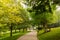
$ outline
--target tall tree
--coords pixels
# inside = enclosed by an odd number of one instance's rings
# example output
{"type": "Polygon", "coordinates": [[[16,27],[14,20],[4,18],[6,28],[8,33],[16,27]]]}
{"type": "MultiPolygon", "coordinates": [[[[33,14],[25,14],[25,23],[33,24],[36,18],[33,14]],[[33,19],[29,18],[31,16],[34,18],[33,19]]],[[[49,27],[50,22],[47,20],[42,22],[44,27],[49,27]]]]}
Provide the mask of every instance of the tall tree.
{"type": "Polygon", "coordinates": [[[21,0],[0,0],[0,16],[1,14],[0,19],[0,23],[4,23],[7,24],[10,29],[10,36],[12,36],[12,30],[14,25],[16,24],[25,22],[28,18],[27,15],[27,11],[24,9],[23,8],[21,4],[21,0]]]}
{"type": "MultiPolygon", "coordinates": [[[[38,25],[42,24],[44,26],[45,30],[46,33],[47,31],[47,27],[48,29],[47,25],[53,21],[54,20],[56,20],[54,18],[53,8],[52,4],[53,4],[51,0],[28,0],[29,6],[31,6],[31,9],[33,9],[28,11],[30,12],[34,12],[34,15],[33,13],[34,17],[33,15],[35,21],[38,25]]],[[[57,22],[55,21],[52,23],[57,22]]],[[[56,17],[56,16],[55,15],[55,17],[56,17]]]]}

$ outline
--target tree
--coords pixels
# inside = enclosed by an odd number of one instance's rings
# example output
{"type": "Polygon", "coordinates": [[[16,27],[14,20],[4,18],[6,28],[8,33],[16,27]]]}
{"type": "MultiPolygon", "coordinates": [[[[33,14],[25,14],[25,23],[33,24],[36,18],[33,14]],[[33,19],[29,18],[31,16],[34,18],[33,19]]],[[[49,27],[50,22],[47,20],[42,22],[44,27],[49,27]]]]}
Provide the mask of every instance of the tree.
{"type": "Polygon", "coordinates": [[[17,25],[18,23],[22,23],[28,19],[27,15],[27,11],[22,7],[21,2],[22,1],[12,0],[0,0],[0,9],[1,7],[0,12],[0,23],[4,23],[7,24],[7,25],[10,30],[10,36],[12,36],[12,31],[15,24],[17,25]]]}
{"type": "Polygon", "coordinates": [[[56,22],[56,21],[54,17],[56,17],[55,13],[53,12],[53,4],[51,0],[28,0],[28,2],[29,4],[28,5],[31,6],[31,8],[32,10],[29,10],[30,13],[35,12],[33,13],[33,18],[35,23],[38,25],[40,25],[40,24],[44,26],[45,32],[47,32],[47,29],[48,27],[47,26],[48,24],[56,22]],[[55,20],[55,21],[54,20],[55,20]],[[54,22],[53,21],[54,21],[54,22]]]}

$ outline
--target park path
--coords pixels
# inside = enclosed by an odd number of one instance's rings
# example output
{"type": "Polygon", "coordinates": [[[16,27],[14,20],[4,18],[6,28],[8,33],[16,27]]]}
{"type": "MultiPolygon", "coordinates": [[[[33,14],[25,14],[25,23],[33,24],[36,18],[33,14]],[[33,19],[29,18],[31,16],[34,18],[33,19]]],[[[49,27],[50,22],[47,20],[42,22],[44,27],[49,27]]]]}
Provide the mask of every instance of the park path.
{"type": "Polygon", "coordinates": [[[17,39],[18,40],[38,40],[37,36],[37,32],[35,31],[31,31],[33,32],[28,33],[17,39]]]}

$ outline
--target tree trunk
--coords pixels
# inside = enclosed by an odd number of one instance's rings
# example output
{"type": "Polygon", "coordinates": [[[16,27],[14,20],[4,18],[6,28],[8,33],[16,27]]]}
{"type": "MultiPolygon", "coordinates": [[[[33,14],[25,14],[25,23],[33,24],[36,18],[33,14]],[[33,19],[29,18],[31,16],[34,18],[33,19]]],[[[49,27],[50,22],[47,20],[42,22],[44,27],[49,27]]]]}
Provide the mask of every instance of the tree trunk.
{"type": "Polygon", "coordinates": [[[48,28],[46,24],[43,25],[44,29],[44,33],[45,31],[46,33],[48,28]]]}
{"type": "Polygon", "coordinates": [[[51,28],[47,27],[47,24],[43,25],[44,27],[44,32],[50,32],[51,30],[51,28]]]}
{"type": "Polygon", "coordinates": [[[12,25],[10,28],[10,36],[12,36],[12,25]]]}
{"type": "Polygon", "coordinates": [[[39,23],[38,25],[38,29],[37,27],[38,31],[37,30],[38,34],[40,29],[39,28],[39,23]]]}

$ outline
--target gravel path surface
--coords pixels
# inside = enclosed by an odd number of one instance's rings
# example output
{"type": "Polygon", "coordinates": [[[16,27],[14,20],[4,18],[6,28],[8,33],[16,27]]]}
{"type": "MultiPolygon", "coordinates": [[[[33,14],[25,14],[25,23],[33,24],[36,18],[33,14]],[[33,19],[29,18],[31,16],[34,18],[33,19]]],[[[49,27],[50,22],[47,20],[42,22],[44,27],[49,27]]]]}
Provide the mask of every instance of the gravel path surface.
{"type": "Polygon", "coordinates": [[[35,31],[31,31],[33,32],[28,33],[17,39],[18,40],[38,40],[37,36],[37,32],[35,31]]]}

